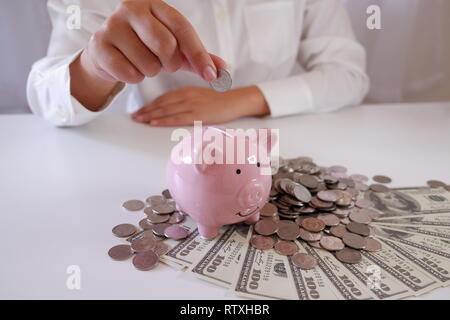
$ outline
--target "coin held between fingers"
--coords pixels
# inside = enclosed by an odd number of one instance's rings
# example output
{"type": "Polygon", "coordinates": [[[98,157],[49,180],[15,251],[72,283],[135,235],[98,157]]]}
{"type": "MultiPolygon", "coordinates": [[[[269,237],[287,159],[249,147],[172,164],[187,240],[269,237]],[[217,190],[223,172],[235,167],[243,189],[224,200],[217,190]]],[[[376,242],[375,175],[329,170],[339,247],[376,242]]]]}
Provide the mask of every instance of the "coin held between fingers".
{"type": "Polygon", "coordinates": [[[215,69],[211,66],[210,65],[206,66],[203,72],[203,77],[209,82],[211,82],[217,79],[217,73],[215,69]]]}
{"type": "Polygon", "coordinates": [[[217,92],[225,92],[231,89],[232,83],[232,81],[231,76],[229,72],[223,69],[219,69],[215,78],[209,83],[210,87],[216,91],[217,92]]]}

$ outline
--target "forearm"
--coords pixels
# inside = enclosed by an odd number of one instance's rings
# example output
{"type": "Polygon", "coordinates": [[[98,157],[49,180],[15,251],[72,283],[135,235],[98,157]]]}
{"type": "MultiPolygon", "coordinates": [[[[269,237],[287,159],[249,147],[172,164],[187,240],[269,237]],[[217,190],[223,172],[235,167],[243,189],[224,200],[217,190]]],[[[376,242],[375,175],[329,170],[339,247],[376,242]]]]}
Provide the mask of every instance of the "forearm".
{"type": "Polygon", "coordinates": [[[108,98],[117,84],[117,82],[104,80],[92,72],[93,68],[92,64],[87,57],[86,51],[83,51],[81,55],[70,65],[70,75],[71,81],[70,85],[71,95],[75,98],[85,107],[89,110],[95,112],[100,110],[105,104],[108,98]]]}
{"type": "Polygon", "coordinates": [[[227,94],[233,95],[237,98],[236,109],[238,107],[239,117],[250,116],[264,116],[270,114],[270,110],[268,105],[260,89],[256,86],[248,86],[229,91],[227,94]]]}

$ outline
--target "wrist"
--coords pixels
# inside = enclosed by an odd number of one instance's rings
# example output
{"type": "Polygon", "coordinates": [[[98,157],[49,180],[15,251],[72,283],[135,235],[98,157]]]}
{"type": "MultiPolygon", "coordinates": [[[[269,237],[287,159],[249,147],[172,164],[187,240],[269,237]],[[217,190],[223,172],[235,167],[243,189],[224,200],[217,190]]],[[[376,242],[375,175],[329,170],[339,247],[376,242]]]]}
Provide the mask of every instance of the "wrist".
{"type": "Polygon", "coordinates": [[[257,86],[249,86],[245,87],[236,89],[237,90],[240,102],[236,103],[236,107],[239,108],[240,116],[264,116],[270,114],[270,110],[264,96],[260,90],[257,86]]]}
{"type": "Polygon", "coordinates": [[[96,74],[93,64],[88,58],[85,50],[70,64],[70,85],[71,95],[75,98],[86,108],[91,111],[99,111],[103,106],[108,96],[112,93],[118,82],[108,81],[96,74]]]}

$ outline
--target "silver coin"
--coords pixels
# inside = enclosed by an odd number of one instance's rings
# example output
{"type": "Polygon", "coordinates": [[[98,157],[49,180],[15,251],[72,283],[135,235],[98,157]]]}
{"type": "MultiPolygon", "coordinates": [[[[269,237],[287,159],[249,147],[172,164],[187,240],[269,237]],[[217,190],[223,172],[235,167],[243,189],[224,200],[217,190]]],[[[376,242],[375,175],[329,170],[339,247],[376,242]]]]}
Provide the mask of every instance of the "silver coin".
{"type": "Polygon", "coordinates": [[[143,238],[151,238],[156,239],[156,238],[153,233],[152,230],[148,229],[149,230],[144,230],[135,234],[125,240],[132,243],[133,242],[143,238]]]}
{"type": "Polygon", "coordinates": [[[108,255],[113,259],[119,261],[127,260],[129,258],[133,255],[130,245],[118,245],[113,247],[108,251],[108,255]]]}
{"type": "Polygon", "coordinates": [[[137,229],[134,225],[130,224],[122,224],[115,226],[112,230],[112,232],[115,236],[123,238],[126,237],[128,237],[136,233],[137,229]]]}
{"type": "Polygon", "coordinates": [[[145,218],[143,219],[139,222],[139,226],[144,230],[151,230],[154,225],[153,224],[149,219],[145,218]]]}
{"type": "Polygon", "coordinates": [[[169,215],[160,215],[152,213],[153,214],[147,214],[147,218],[151,223],[155,224],[167,222],[169,219],[170,218],[169,215]]]}
{"type": "Polygon", "coordinates": [[[131,242],[131,247],[133,251],[137,253],[140,252],[144,252],[150,250],[152,250],[155,246],[157,242],[156,241],[154,238],[146,237],[142,237],[131,242]]]}
{"type": "Polygon", "coordinates": [[[146,202],[151,205],[155,205],[159,204],[164,203],[167,201],[163,196],[157,195],[153,195],[155,196],[151,196],[146,199],[146,202]]]}
{"type": "Polygon", "coordinates": [[[275,238],[264,236],[259,235],[255,235],[251,237],[250,244],[255,248],[261,250],[267,250],[272,249],[276,242],[274,239],[275,238]]]}
{"type": "Polygon", "coordinates": [[[349,216],[350,220],[351,220],[358,223],[365,224],[369,224],[372,220],[372,218],[364,211],[353,211],[355,212],[351,212],[349,216]]]}
{"type": "Polygon", "coordinates": [[[169,221],[168,219],[168,223],[172,224],[176,224],[180,223],[184,221],[185,217],[184,215],[177,211],[171,215],[169,221]]]}
{"type": "Polygon", "coordinates": [[[278,228],[278,224],[275,221],[266,219],[265,220],[261,220],[255,224],[254,229],[257,233],[264,236],[268,236],[273,234],[277,232],[279,227],[278,228]]]}
{"type": "Polygon", "coordinates": [[[307,270],[315,268],[317,264],[317,259],[311,255],[303,253],[296,253],[292,258],[292,263],[296,266],[301,269],[307,270]]]}
{"type": "Polygon", "coordinates": [[[133,265],[139,270],[146,271],[152,269],[158,264],[159,260],[159,259],[158,255],[154,252],[150,250],[148,251],[142,252],[137,254],[133,259],[133,265]]]}
{"type": "Polygon", "coordinates": [[[122,206],[122,207],[128,211],[139,211],[143,209],[144,209],[145,205],[144,202],[143,202],[139,200],[129,200],[125,202],[124,202],[122,206]]]}
{"type": "Polygon", "coordinates": [[[159,237],[165,237],[165,229],[171,226],[171,224],[167,223],[159,223],[161,224],[156,224],[152,229],[153,234],[159,237]]]}
{"type": "Polygon", "coordinates": [[[320,240],[320,244],[323,249],[330,251],[338,251],[344,249],[344,247],[345,247],[343,242],[340,238],[332,236],[323,236],[320,240]]]}
{"type": "Polygon", "coordinates": [[[232,84],[232,80],[231,76],[229,72],[223,69],[219,69],[218,72],[216,80],[213,81],[209,83],[210,87],[217,92],[225,92],[231,89],[232,84]]]}
{"type": "Polygon", "coordinates": [[[152,205],[152,209],[154,213],[158,214],[163,215],[169,214],[175,211],[175,205],[172,204],[168,202],[167,203],[163,203],[155,205],[152,205]]]}
{"type": "Polygon", "coordinates": [[[172,225],[164,229],[164,235],[168,238],[170,238],[176,240],[180,240],[186,238],[189,234],[189,230],[187,230],[187,229],[177,225],[172,225]]]}

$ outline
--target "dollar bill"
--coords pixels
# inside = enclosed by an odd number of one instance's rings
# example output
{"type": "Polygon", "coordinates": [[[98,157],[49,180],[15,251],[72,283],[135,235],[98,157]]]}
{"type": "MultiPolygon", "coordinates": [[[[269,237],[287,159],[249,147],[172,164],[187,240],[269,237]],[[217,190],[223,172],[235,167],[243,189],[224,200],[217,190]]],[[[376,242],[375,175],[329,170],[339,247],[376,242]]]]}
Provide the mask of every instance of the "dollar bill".
{"type": "Polygon", "coordinates": [[[250,226],[243,224],[230,227],[198,260],[194,261],[187,271],[195,276],[213,283],[229,288],[231,285],[238,267],[241,258],[245,249],[249,242],[250,232],[250,226]]]}
{"type": "Polygon", "coordinates": [[[378,220],[381,221],[409,217],[425,216],[429,215],[446,213],[450,212],[450,192],[442,188],[433,189],[426,187],[416,187],[414,188],[399,188],[391,189],[390,192],[380,193],[368,191],[361,195],[374,203],[376,209],[383,213],[378,220]]]}
{"type": "Polygon", "coordinates": [[[378,224],[374,224],[377,225],[388,228],[394,230],[403,231],[401,232],[411,233],[422,234],[427,236],[431,236],[450,240],[450,228],[445,227],[429,226],[423,226],[425,227],[417,226],[408,226],[377,223],[378,224]]]}
{"type": "Polygon", "coordinates": [[[220,229],[219,235],[215,238],[211,240],[208,240],[201,237],[197,229],[190,233],[190,235],[183,241],[179,242],[171,240],[176,243],[171,244],[172,249],[164,255],[160,257],[163,262],[168,261],[174,262],[178,264],[183,266],[182,270],[183,269],[187,268],[196,260],[203,256],[205,252],[207,252],[209,248],[213,246],[214,244],[229,227],[229,226],[220,229]]]}
{"type": "Polygon", "coordinates": [[[441,286],[441,283],[420,268],[412,261],[401,255],[395,250],[394,250],[388,246],[384,246],[382,250],[375,252],[368,252],[362,251],[361,254],[370,260],[376,265],[389,272],[410,289],[414,295],[419,295],[429,291],[437,287],[441,286]]]}
{"type": "MultiPolygon", "coordinates": [[[[325,250],[313,248],[304,243],[297,242],[297,244],[302,250],[300,251],[314,256],[318,262],[318,268],[320,268],[323,274],[325,274],[332,284],[339,299],[354,300],[360,300],[377,299],[377,297],[366,285],[362,285],[357,278],[354,277],[349,270],[344,267],[342,263],[337,260],[331,252],[325,250]]],[[[292,269],[292,273],[299,274],[306,271],[300,271],[297,267],[297,270],[292,269]]],[[[289,259],[291,268],[296,268],[292,263],[290,257],[289,259]]]]}
{"type": "Polygon", "coordinates": [[[430,253],[425,251],[420,250],[413,247],[407,246],[385,239],[378,239],[384,244],[382,245],[387,246],[393,249],[415,263],[419,267],[423,270],[428,273],[440,282],[442,286],[446,286],[450,284],[450,260],[430,253]]]}
{"type": "Polygon", "coordinates": [[[393,241],[425,251],[445,258],[450,259],[450,240],[445,239],[402,231],[393,229],[389,227],[377,225],[371,225],[375,237],[382,238],[393,241]]]}
{"type": "MultiPolygon", "coordinates": [[[[258,299],[284,299],[307,300],[330,299],[350,299],[354,297],[351,292],[350,288],[343,284],[343,279],[338,279],[326,265],[309,270],[301,270],[293,264],[291,257],[287,257],[279,254],[273,249],[267,250],[259,250],[250,245],[246,247],[239,266],[237,275],[231,289],[236,295],[258,299]]],[[[304,253],[309,253],[306,248],[300,243],[296,243],[299,247],[299,252],[304,253]]]]}
{"type": "Polygon", "coordinates": [[[178,270],[183,271],[186,267],[185,265],[179,264],[175,262],[165,259],[166,260],[162,259],[161,258],[161,262],[162,262],[167,265],[173,268],[178,270]]]}
{"type": "Polygon", "coordinates": [[[287,257],[280,255],[273,250],[260,250],[248,245],[245,249],[232,285],[231,290],[237,295],[249,298],[258,299],[285,299],[292,300],[297,299],[296,291],[291,273],[289,272],[289,267],[287,257]]]}
{"type": "Polygon", "coordinates": [[[434,226],[442,228],[450,228],[450,211],[449,213],[429,215],[427,216],[421,215],[423,216],[407,217],[402,217],[395,219],[381,220],[374,222],[375,224],[380,223],[392,225],[412,226],[412,227],[416,226],[425,227],[430,226],[434,226]]]}
{"type": "Polygon", "coordinates": [[[430,277],[422,273],[417,276],[416,273],[410,274],[411,266],[406,261],[406,259],[402,259],[397,256],[390,249],[385,247],[375,255],[373,253],[361,252],[362,256],[361,262],[354,264],[343,264],[343,266],[349,270],[353,276],[359,280],[361,286],[366,286],[381,300],[395,300],[404,298],[412,295],[416,295],[430,290],[437,285],[436,281],[430,277]],[[391,259],[387,264],[384,262],[386,258],[391,259]]]}

